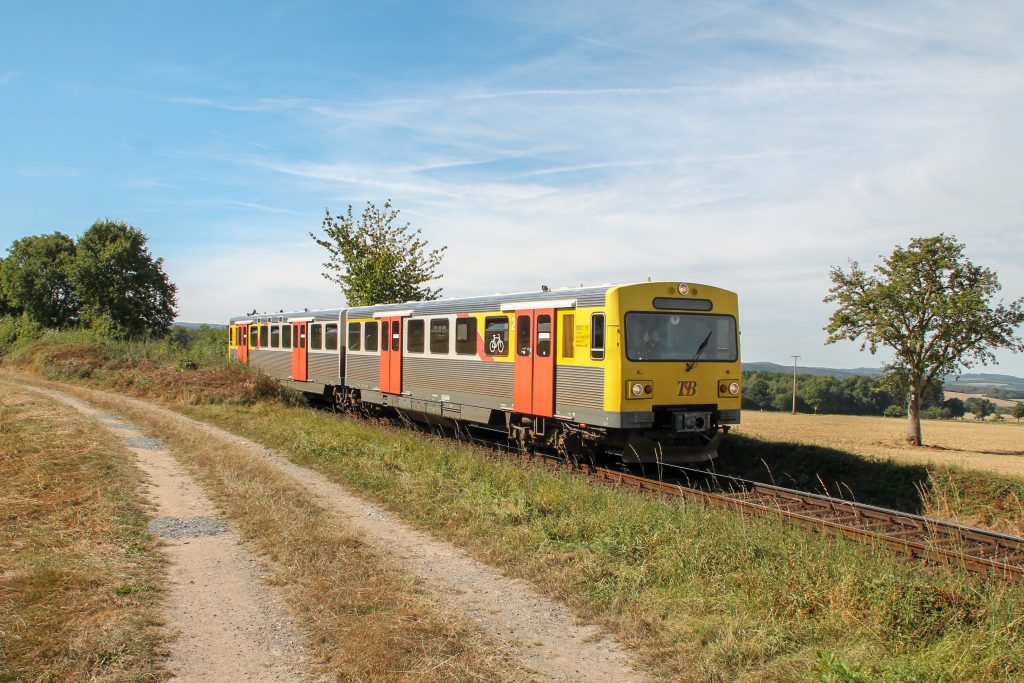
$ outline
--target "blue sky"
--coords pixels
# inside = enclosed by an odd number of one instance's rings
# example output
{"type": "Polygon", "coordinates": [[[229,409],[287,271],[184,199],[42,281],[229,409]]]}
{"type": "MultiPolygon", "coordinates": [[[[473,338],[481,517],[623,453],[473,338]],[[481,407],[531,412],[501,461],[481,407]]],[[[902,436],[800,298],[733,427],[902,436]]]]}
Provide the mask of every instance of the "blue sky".
{"type": "MultiPolygon", "coordinates": [[[[344,3],[309,0],[285,3],[111,2],[7,2],[0,13],[0,248],[23,235],[60,230],[76,236],[102,216],[125,220],[144,230],[178,287],[181,320],[217,322],[243,310],[339,306],[340,294],[320,276],[323,255],[306,233],[318,230],[325,211],[390,199],[433,243],[449,245],[442,284],[452,296],[653,278],[718,284],[740,293],[744,358],[782,362],[799,353],[807,364],[851,367],[880,364],[852,343],[823,346],[829,268],[853,258],[868,264],[913,236],[947,232],[967,243],[969,256],[999,272],[1007,299],[1024,295],[1024,2],[819,3],[815,2],[344,3]]],[[[1003,353],[997,370],[1024,376],[1024,356],[1003,353]]]]}

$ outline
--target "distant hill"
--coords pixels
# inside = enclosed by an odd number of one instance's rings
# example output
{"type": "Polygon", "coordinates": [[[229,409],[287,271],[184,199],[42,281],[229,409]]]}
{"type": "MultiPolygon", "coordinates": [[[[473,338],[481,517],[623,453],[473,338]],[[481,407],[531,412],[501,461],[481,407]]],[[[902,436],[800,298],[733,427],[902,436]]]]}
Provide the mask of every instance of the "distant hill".
{"type": "MultiPolygon", "coordinates": [[[[879,376],[883,371],[879,368],[862,368],[844,369],[798,366],[796,373],[817,376],[829,376],[841,379],[857,376],[879,376]]],[[[743,362],[743,370],[765,372],[792,374],[794,367],[768,362],[743,362]]]]}
{"type": "MultiPolygon", "coordinates": [[[[990,395],[994,397],[1016,399],[1024,398],[1024,378],[1008,375],[988,373],[966,373],[958,377],[951,376],[945,377],[944,386],[945,390],[973,394],[990,395]]],[[[883,371],[879,368],[860,368],[844,369],[813,367],[806,367],[797,365],[797,373],[818,376],[830,376],[840,380],[855,376],[879,376],[883,371]]],[[[792,374],[793,367],[767,362],[743,362],[744,371],[757,371],[792,374]]]]}
{"type": "Polygon", "coordinates": [[[175,322],[173,326],[189,329],[195,329],[203,327],[206,327],[214,329],[225,329],[228,325],[216,323],[205,323],[183,322],[175,322]]]}

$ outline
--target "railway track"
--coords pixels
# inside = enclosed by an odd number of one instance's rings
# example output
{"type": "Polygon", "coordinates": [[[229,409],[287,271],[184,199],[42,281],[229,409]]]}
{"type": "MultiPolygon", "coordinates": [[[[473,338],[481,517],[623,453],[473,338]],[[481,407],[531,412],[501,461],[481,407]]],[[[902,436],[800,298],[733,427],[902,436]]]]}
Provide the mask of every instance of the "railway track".
{"type": "Polygon", "coordinates": [[[836,498],[720,475],[709,475],[719,480],[728,480],[734,490],[704,490],[603,468],[595,468],[588,473],[600,482],[628,486],[642,491],[701,500],[708,504],[732,509],[749,516],[779,517],[792,524],[855,540],[877,547],[886,547],[912,559],[984,573],[990,573],[1012,581],[1024,582],[1024,538],[836,498]]]}
{"type": "MultiPolygon", "coordinates": [[[[510,454],[514,457],[565,468],[605,485],[628,487],[644,493],[697,500],[709,505],[731,509],[748,516],[777,517],[788,523],[864,543],[876,548],[886,548],[913,560],[994,575],[1007,580],[1024,583],[1024,538],[828,496],[796,490],[697,469],[676,466],[669,469],[680,472],[680,478],[711,479],[715,487],[705,489],[608,468],[573,464],[556,453],[542,450],[524,451],[510,444],[501,432],[486,431],[469,438],[471,442],[510,454]]],[[[466,434],[457,434],[456,438],[463,439],[466,434]]],[[[665,469],[659,468],[659,477],[665,469]]]]}

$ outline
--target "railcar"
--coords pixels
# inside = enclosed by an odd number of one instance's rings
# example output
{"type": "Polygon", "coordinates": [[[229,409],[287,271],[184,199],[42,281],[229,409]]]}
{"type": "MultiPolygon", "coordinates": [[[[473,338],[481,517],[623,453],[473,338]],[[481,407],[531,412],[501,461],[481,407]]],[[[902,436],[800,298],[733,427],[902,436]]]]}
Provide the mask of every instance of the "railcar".
{"type": "Polygon", "coordinates": [[[597,460],[613,457],[628,463],[687,463],[713,459],[722,435],[740,421],[741,379],[737,296],[733,292],[701,283],[650,282],[588,287],[327,310],[241,316],[230,319],[229,352],[232,358],[258,367],[282,383],[348,407],[363,406],[396,411],[413,420],[437,424],[461,424],[503,432],[523,445],[553,447],[571,458],[597,460]]]}

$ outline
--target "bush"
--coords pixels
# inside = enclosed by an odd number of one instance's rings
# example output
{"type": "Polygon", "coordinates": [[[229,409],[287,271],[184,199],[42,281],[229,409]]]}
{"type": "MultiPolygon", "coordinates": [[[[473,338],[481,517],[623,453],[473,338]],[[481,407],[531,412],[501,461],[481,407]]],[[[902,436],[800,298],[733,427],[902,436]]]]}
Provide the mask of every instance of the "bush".
{"type": "Polygon", "coordinates": [[[883,415],[887,417],[907,417],[907,412],[906,408],[900,405],[889,405],[884,411],[883,415]]]}
{"type": "Polygon", "coordinates": [[[932,406],[923,410],[921,416],[925,419],[950,419],[953,417],[952,412],[949,408],[936,406],[932,406]]]}
{"type": "Polygon", "coordinates": [[[39,324],[24,316],[0,316],[0,357],[5,356],[19,345],[28,343],[39,338],[44,334],[44,330],[39,324]]]}

